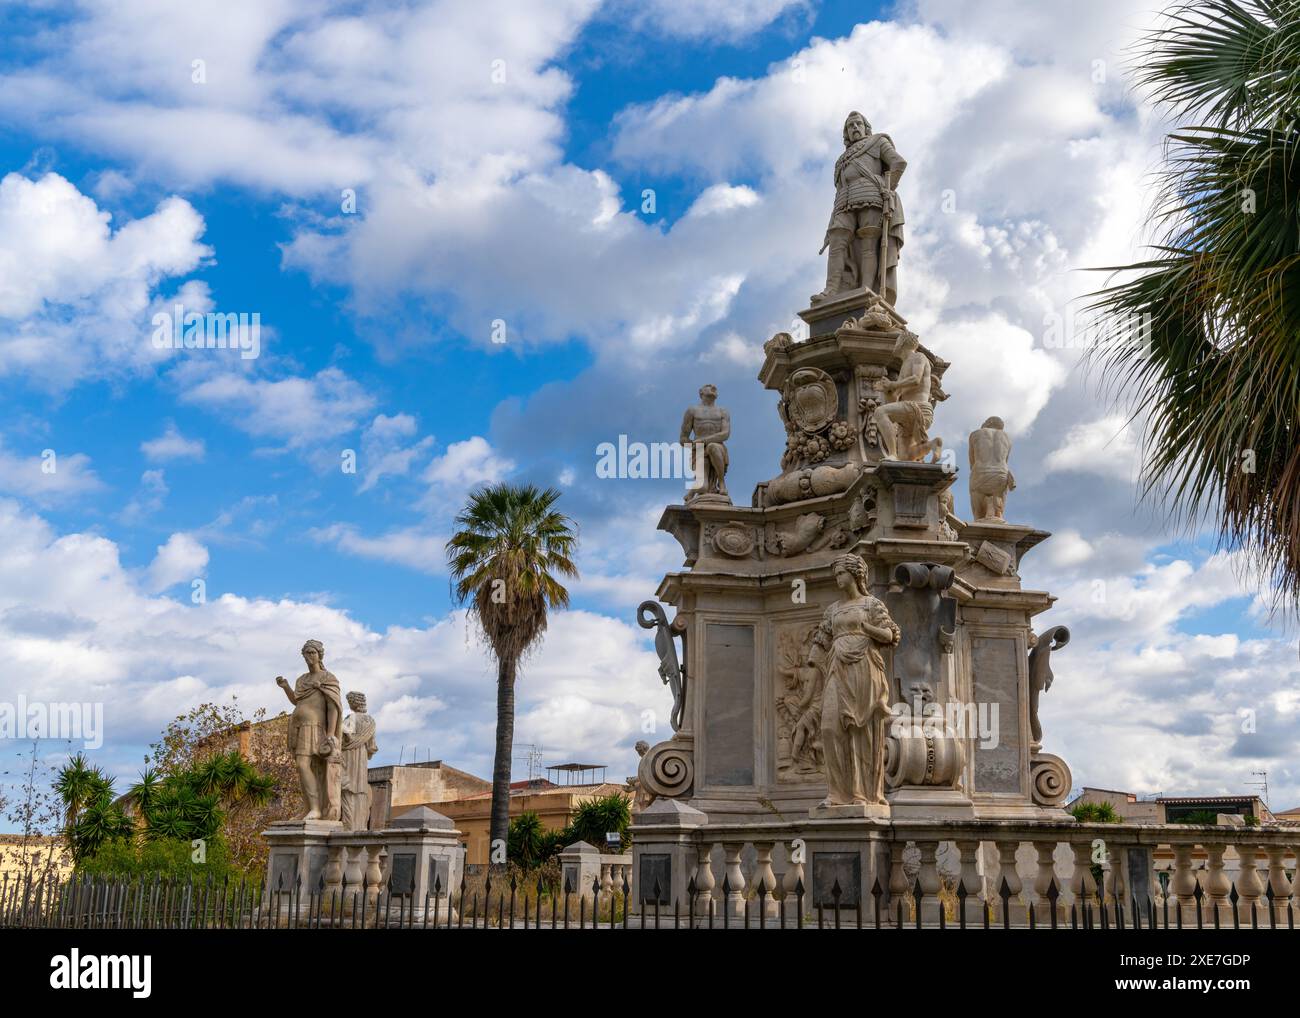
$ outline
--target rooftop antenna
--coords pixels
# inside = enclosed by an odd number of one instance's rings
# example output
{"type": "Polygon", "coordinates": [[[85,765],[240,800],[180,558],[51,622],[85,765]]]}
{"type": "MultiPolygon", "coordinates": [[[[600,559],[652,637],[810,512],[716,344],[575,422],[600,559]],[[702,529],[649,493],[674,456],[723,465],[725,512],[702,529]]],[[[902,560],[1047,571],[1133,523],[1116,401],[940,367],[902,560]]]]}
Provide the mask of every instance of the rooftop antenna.
{"type": "Polygon", "coordinates": [[[541,744],[522,744],[520,748],[525,751],[521,754],[527,766],[529,784],[535,783],[541,779],[542,761],[544,754],[541,744]]]}
{"type": "Polygon", "coordinates": [[[1265,770],[1251,772],[1252,776],[1260,778],[1260,781],[1252,782],[1247,782],[1248,786],[1261,789],[1261,799],[1265,807],[1271,811],[1269,804],[1269,797],[1267,775],[1267,770],[1265,770]]]}

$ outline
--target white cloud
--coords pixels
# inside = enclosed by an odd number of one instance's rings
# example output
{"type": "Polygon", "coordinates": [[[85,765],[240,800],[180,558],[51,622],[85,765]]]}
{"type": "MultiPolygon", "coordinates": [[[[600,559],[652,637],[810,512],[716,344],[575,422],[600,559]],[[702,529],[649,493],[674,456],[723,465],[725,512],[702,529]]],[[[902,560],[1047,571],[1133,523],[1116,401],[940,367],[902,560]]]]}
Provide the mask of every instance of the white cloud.
{"type": "Polygon", "coordinates": [[[446,573],[445,536],[435,535],[417,527],[402,528],[374,536],[365,536],[354,526],[346,524],[333,524],[327,527],[311,529],[309,536],[320,543],[332,545],[347,554],[390,563],[432,574],[446,573]]]}
{"type": "Polygon", "coordinates": [[[166,482],[164,469],[150,469],[142,472],[138,489],[121,513],[121,520],[129,525],[138,523],[160,513],[170,489],[166,482]]]}
{"type": "Polygon", "coordinates": [[[148,590],[159,593],[183,581],[188,582],[201,577],[208,564],[209,558],[208,550],[190,535],[178,532],[171,535],[166,543],[158,547],[155,557],[148,569],[148,590]]]}
{"type": "Polygon", "coordinates": [[[362,432],[361,461],[363,479],[359,490],[363,492],[373,488],[384,476],[407,476],[416,462],[424,457],[434,442],[433,436],[427,436],[409,445],[403,445],[404,441],[416,435],[418,428],[415,418],[407,414],[389,415],[379,414],[362,432]]]}
{"type": "Polygon", "coordinates": [[[41,506],[65,502],[100,491],[105,487],[90,465],[90,458],[82,453],[68,453],[52,447],[32,448],[21,453],[8,451],[0,439],[0,493],[21,495],[41,506]]]}
{"type": "Polygon", "coordinates": [[[1061,445],[1048,455],[1044,464],[1048,473],[1069,471],[1098,475],[1129,483],[1135,479],[1139,461],[1139,450],[1133,427],[1125,416],[1112,415],[1074,426],[1070,429],[1061,445]]]}
{"type": "MultiPolygon", "coordinates": [[[[324,641],[327,664],[347,689],[364,690],[379,720],[380,762],[396,761],[401,744],[435,746],[442,757],[475,773],[490,774],[495,712],[495,666],[459,611],[420,628],[371,629],[340,609],[299,599],[259,599],[226,592],[197,604],[152,593],[153,586],[199,561],[185,535],[173,535],[148,571],[125,570],[112,540],[87,534],[62,534],[12,501],[0,501],[0,640],[6,648],[4,687],[8,698],[23,694],[34,700],[100,701],[105,704],[105,750],[96,758],[132,778],[140,755],[169,719],[203,701],[227,701],[234,694],[246,713],[265,705],[273,714],[289,707],[272,680],[277,673],[292,677],[303,668],[297,650],[309,636],[324,641]]],[[[569,709],[578,720],[593,712],[616,722],[603,731],[578,723],[567,733],[546,727],[548,750],[606,761],[617,772],[633,773],[636,759],[630,735],[643,709],[667,710],[666,696],[642,632],[627,623],[587,612],[572,611],[553,614],[545,640],[524,665],[518,689],[518,741],[532,740],[533,721],[569,709]]]]}
{"type": "Polygon", "coordinates": [[[178,460],[191,459],[199,461],[203,460],[206,452],[205,445],[202,439],[190,439],[181,434],[174,421],[168,421],[162,434],[141,444],[141,450],[149,460],[156,462],[168,462],[178,460]]]}
{"type": "Polygon", "coordinates": [[[181,399],[197,404],[229,418],[234,424],[251,435],[284,443],[290,449],[300,449],[325,442],[354,430],[363,416],[373,409],[376,400],[361,385],[338,368],[328,367],[309,377],[293,376],[274,380],[231,371],[212,374],[184,390],[181,399]]]}
{"type": "Polygon", "coordinates": [[[441,456],[434,459],[425,470],[423,478],[438,491],[449,495],[462,492],[479,484],[499,482],[515,468],[514,463],[494,450],[488,441],[479,435],[462,441],[452,443],[441,456]]]}
{"type": "Polygon", "coordinates": [[[151,347],[148,310],[162,280],[192,272],[211,252],[200,242],[205,223],[189,203],[178,197],[165,198],[152,214],[129,222],[112,231],[111,216],[64,178],[51,172],[34,181],[12,172],[0,180],[0,374],[21,373],[30,381],[61,389],[87,374],[147,371],[164,356],[151,347]]]}
{"type": "Polygon", "coordinates": [[[812,0],[730,0],[724,4],[712,0],[625,0],[615,5],[614,17],[629,17],[632,25],[643,31],[652,31],[670,36],[694,39],[712,38],[722,41],[742,40],[766,27],[783,15],[811,15],[812,0]]]}

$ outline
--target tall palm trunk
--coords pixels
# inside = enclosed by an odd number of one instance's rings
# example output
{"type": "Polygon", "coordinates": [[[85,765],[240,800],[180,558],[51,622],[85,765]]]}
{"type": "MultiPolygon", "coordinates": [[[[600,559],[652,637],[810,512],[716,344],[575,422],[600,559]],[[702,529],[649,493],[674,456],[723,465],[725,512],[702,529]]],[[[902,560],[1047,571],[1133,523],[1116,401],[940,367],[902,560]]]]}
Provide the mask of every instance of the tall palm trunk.
{"type": "Polygon", "coordinates": [[[495,846],[506,844],[509,822],[510,788],[515,696],[516,659],[511,658],[498,661],[497,716],[495,758],[494,763],[490,831],[489,860],[494,861],[495,846]]]}

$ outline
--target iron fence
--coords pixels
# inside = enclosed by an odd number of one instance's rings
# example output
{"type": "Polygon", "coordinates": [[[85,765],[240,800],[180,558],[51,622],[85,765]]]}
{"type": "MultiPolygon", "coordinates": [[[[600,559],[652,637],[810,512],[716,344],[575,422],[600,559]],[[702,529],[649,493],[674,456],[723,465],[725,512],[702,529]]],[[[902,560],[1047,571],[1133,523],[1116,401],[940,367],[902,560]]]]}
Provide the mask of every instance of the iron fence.
{"type": "Polygon", "coordinates": [[[918,878],[908,894],[891,903],[878,880],[865,900],[847,901],[837,881],[829,891],[829,901],[808,902],[802,880],[787,894],[770,893],[762,882],[746,897],[724,878],[719,895],[698,893],[692,878],[685,899],[667,903],[657,882],[636,914],[627,907],[632,891],[625,876],[620,887],[602,888],[600,877],[581,893],[567,879],[563,888],[523,885],[517,876],[485,881],[481,891],[466,884],[445,895],[439,879],[421,902],[390,887],[376,893],[328,890],[322,877],[313,888],[303,888],[301,879],[271,889],[256,881],[178,878],[34,877],[30,874],[0,882],[0,929],[575,929],[682,928],[735,929],[1135,929],[1295,929],[1295,910],[1290,898],[1276,898],[1271,887],[1244,904],[1234,882],[1226,895],[1212,896],[1198,884],[1187,902],[1166,896],[1124,900],[1092,895],[1065,904],[1054,879],[1038,901],[1023,904],[1004,879],[992,900],[967,892],[960,882],[953,892],[926,894],[918,878]]]}

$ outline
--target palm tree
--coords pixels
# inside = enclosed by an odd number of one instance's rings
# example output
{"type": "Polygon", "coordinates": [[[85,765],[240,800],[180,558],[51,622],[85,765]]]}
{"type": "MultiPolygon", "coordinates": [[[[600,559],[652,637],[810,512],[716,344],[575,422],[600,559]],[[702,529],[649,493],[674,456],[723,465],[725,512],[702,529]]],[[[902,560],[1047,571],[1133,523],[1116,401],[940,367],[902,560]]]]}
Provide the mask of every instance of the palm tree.
{"type": "Polygon", "coordinates": [[[95,776],[83,753],[77,753],[60,770],[54,784],[54,790],[65,805],[65,829],[70,832],[74,826],[83,807],[89,802],[95,786],[95,776]]]}
{"type": "Polygon", "coordinates": [[[481,627],[497,661],[497,719],[490,830],[491,844],[504,843],[508,835],[509,795],[514,719],[514,689],[520,660],[546,630],[549,609],[568,607],[568,592],[557,578],[578,576],[572,557],[577,544],[572,522],[553,508],[561,493],[556,490],[500,483],[475,490],[455,520],[458,530],[446,544],[455,601],[466,605],[481,627]]]}
{"type": "Polygon", "coordinates": [[[1165,496],[1182,522],[1214,519],[1222,542],[1242,548],[1265,574],[1272,574],[1279,603],[1300,599],[1300,234],[1300,6],[1288,0],[1198,0],[1177,5],[1143,45],[1137,82],[1151,89],[1155,101],[1188,126],[1172,133],[1152,221],[1161,239],[1148,260],[1120,268],[1124,280],[1092,295],[1110,340],[1096,349],[1108,381],[1128,394],[1135,416],[1145,410],[1143,494],[1165,496]],[[1116,323],[1142,323],[1137,344],[1132,329],[1113,329],[1116,323]]]}

